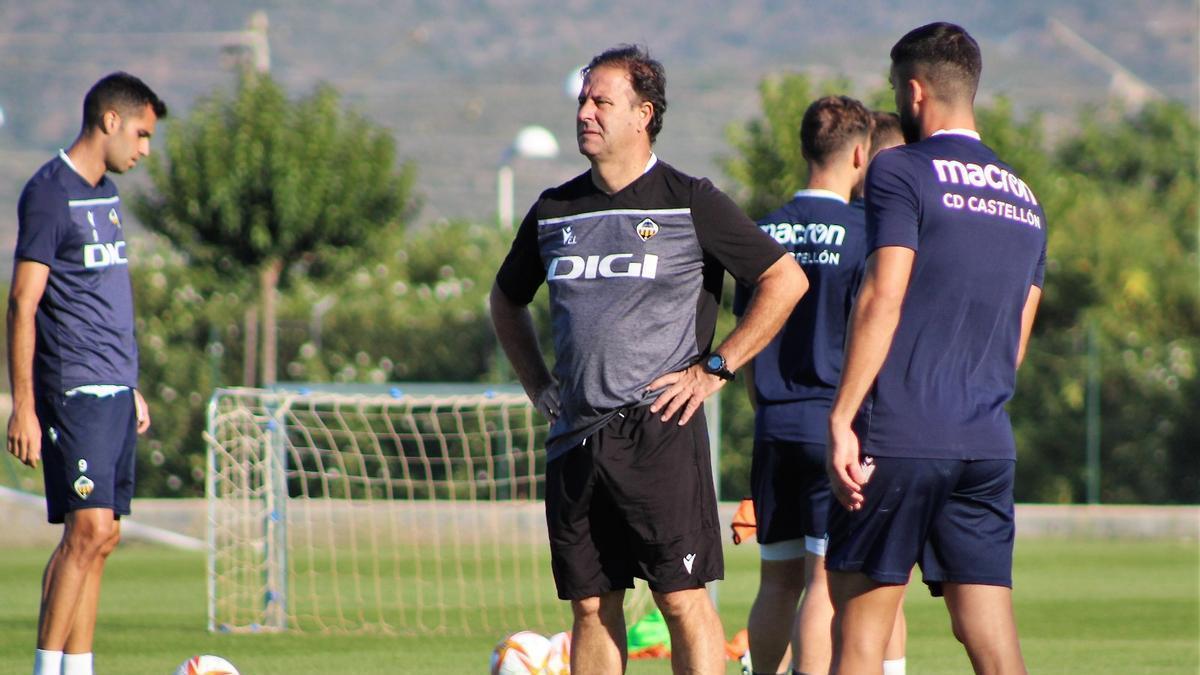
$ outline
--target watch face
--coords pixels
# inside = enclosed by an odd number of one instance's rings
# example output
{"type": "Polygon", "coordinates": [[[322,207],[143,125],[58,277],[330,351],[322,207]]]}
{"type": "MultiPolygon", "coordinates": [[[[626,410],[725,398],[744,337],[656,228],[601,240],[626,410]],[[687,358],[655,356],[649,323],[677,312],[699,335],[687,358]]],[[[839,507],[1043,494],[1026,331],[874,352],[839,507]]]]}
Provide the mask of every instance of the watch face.
{"type": "Polygon", "coordinates": [[[711,371],[720,371],[724,366],[724,358],[718,354],[714,354],[709,356],[706,363],[707,365],[707,369],[711,371]]]}

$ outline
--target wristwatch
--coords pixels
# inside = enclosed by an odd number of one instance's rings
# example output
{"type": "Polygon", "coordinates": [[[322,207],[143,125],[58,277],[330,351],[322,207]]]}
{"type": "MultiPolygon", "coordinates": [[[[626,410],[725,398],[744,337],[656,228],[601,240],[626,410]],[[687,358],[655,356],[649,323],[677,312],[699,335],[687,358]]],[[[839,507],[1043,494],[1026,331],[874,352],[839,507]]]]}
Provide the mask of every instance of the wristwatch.
{"type": "Polygon", "coordinates": [[[714,352],[707,356],[702,363],[705,372],[719,377],[730,382],[735,378],[735,374],[728,369],[725,359],[721,354],[714,352]]]}

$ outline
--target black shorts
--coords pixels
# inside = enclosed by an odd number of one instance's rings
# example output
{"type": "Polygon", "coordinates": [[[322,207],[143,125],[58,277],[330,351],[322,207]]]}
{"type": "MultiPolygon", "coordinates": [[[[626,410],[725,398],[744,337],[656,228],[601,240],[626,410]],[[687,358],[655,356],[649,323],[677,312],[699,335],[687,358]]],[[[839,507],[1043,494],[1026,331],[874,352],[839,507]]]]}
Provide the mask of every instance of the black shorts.
{"type": "Polygon", "coordinates": [[[920,564],[923,576],[933,595],[940,595],[942,582],[1010,586],[1015,529],[1013,495],[1015,460],[951,460],[874,457],[875,470],[864,489],[865,504],[860,511],[848,512],[838,504],[830,513],[826,568],[833,571],[857,571],[883,584],[906,584],[913,565],[920,564]]]}
{"type": "Polygon", "coordinates": [[[755,438],[751,475],[751,486],[757,526],[757,539],[760,544],[767,544],[806,539],[823,540],[826,534],[828,513],[831,500],[830,484],[825,467],[825,445],[755,438]]]}
{"type": "Polygon", "coordinates": [[[90,508],[108,508],[117,516],[129,514],[134,487],[137,423],[132,390],[125,390],[109,396],[52,394],[38,397],[37,412],[43,432],[41,453],[49,523],[63,523],[67,512],[90,508]]]}
{"type": "Polygon", "coordinates": [[[581,599],[633,586],[633,577],[645,578],[654,592],[668,592],[698,588],[724,575],[723,557],[705,420],[701,409],[681,428],[675,419],[664,423],[646,407],[627,409],[581,444],[548,463],[546,478],[546,513],[554,576],[560,599],[581,599]]]}

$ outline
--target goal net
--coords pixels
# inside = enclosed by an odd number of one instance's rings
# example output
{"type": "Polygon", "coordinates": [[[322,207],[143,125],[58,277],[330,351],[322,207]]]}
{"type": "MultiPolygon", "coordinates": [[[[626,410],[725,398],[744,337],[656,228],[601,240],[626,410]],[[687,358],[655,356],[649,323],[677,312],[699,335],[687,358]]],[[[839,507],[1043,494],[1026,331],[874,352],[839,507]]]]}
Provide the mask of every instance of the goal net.
{"type": "MultiPolygon", "coordinates": [[[[545,423],[519,389],[495,390],[409,385],[371,394],[299,390],[221,389],[210,400],[207,437],[208,571],[208,622],[210,630],[492,634],[527,628],[547,633],[570,629],[570,607],[557,599],[551,575],[543,508],[545,423]]],[[[648,601],[645,591],[628,594],[631,612],[639,615],[648,601]]]]}

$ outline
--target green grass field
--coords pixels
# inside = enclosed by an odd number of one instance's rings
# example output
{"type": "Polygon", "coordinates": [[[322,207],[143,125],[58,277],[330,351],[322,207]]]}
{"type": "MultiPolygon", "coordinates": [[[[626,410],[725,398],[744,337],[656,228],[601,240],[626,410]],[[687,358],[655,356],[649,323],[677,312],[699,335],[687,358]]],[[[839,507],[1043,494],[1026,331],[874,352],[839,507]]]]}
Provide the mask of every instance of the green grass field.
{"type": "MultiPolygon", "coordinates": [[[[1031,673],[1176,673],[1192,675],[1200,671],[1200,548],[1193,542],[1064,540],[1018,540],[1015,601],[1024,650],[1031,673]]],[[[463,637],[444,635],[398,637],[315,634],[249,635],[209,635],[205,630],[203,556],[153,546],[126,544],[111,559],[105,587],[96,647],[98,673],[166,675],[189,654],[216,653],[233,661],[245,675],[347,673],[366,675],[377,673],[485,673],[491,647],[500,634],[463,637]]],[[[0,673],[24,673],[30,670],[37,606],[37,587],[48,549],[0,549],[0,673]]],[[[909,625],[909,673],[969,673],[969,662],[951,635],[944,607],[919,585],[912,589],[907,605],[909,625]]],[[[727,635],[742,627],[757,584],[756,550],[743,546],[727,549],[728,579],[719,586],[720,608],[727,635]]],[[[669,673],[666,661],[631,661],[630,673],[669,673]]],[[[739,672],[731,662],[727,672],[739,672]]]]}

